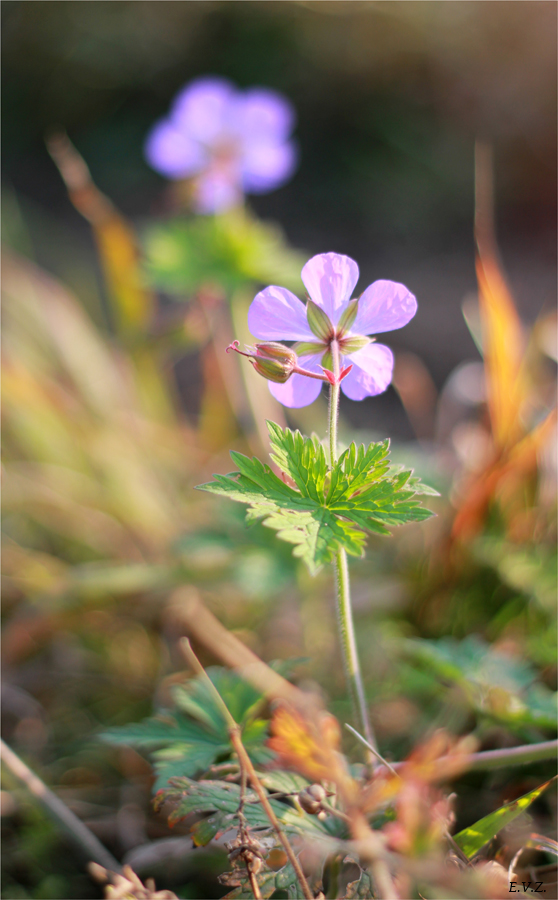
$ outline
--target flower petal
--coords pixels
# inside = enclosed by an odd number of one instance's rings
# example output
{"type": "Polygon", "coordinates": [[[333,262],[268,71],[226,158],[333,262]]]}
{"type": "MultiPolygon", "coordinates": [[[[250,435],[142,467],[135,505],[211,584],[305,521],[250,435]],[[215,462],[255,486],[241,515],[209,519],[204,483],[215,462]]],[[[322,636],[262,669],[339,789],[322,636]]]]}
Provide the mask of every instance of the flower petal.
{"type": "Polygon", "coordinates": [[[293,141],[282,143],[261,142],[256,140],[244,148],[241,158],[241,166],[243,186],[247,192],[256,193],[264,193],[282,185],[291,177],[298,163],[298,148],[293,141]]]}
{"type": "Polygon", "coordinates": [[[264,88],[254,88],[237,95],[232,111],[234,116],[231,126],[235,132],[247,145],[255,141],[267,141],[271,143],[283,143],[292,133],[296,118],[294,109],[290,102],[282,95],[272,90],[264,88]]]}
{"type": "MultiPolygon", "coordinates": [[[[316,400],[322,387],[323,381],[296,374],[294,374],[283,384],[269,382],[269,389],[273,396],[283,405],[290,408],[299,408],[309,405],[316,400]]],[[[320,365],[323,354],[307,357],[300,357],[299,364],[303,367],[312,371],[321,373],[320,365]]]]}
{"type": "Polygon", "coordinates": [[[237,93],[234,87],[228,80],[214,77],[196,79],[184,88],[176,97],[171,110],[171,117],[173,124],[188,136],[210,146],[215,143],[227,129],[227,123],[229,110],[235,99],[237,93]]]}
{"type": "Polygon", "coordinates": [[[357,264],[349,257],[331,252],[314,256],[305,265],[302,270],[301,276],[311,298],[315,303],[323,308],[334,324],[337,324],[341,314],[350,300],[359,276],[359,270],[357,264]]]}
{"type": "Polygon", "coordinates": [[[394,330],[405,326],[415,314],[417,309],[417,303],[416,299],[403,284],[385,280],[378,280],[365,289],[359,300],[359,308],[356,319],[351,329],[353,332],[368,335],[394,330]]]}
{"type": "Polygon", "coordinates": [[[368,396],[374,396],[385,391],[391,382],[394,360],[392,352],[386,345],[371,343],[360,350],[344,358],[344,365],[352,364],[353,368],[341,383],[341,388],[345,395],[353,400],[359,401],[368,396]]]}
{"type": "Polygon", "coordinates": [[[167,120],[160,120],[151,130],[146,140],[144,151],[146,160],[152,168],[169,178],[178,179],[192,176],[204,168],[208,160],[206,151],[200,144],[178,129],[167,120]]]}
{"type": "Polygon", "coordinates": [[[240,203],[242,199],[242,193],[237,180],[230,173],[214,171],[209,169],[200,175],[196,181],[195,190],[195,202],[198,213],[212,213],[226,210],[240,203]]]}
{"type": "Polygon", "coordinates": [[[260,339],[269,340],[291,340],[314,341],[315,339],[307,323],[305,306],[298,298],[287,289],[276,286],[269,286],[256,295],[248,311],[248,326],[251,334],[260,339]]]}

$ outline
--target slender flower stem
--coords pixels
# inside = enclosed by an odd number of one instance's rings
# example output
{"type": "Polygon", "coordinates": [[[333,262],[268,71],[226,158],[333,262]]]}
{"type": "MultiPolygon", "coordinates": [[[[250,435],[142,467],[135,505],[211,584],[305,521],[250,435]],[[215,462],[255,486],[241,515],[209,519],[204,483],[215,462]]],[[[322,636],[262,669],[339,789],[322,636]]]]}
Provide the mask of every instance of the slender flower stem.
{"type": "MultiPolygon", "coordinates": [[[[342,549],[337,552],[334,563],[337,592],[337,618],[345,673],[353,706],[354,715],[360,729],[373,750],[369,758],[370,765],[374,768],[376,742],[368,713],[357,648],[352,611],[348,565],[346,551],[342,549]]],[[[330,346],[333,364],[333,373],[337,383],[330,385],[329,408],[329,429],[330,460],[333,467],[337,460],[337,429],[339,402],[339,389],[340,357],[338,341],[334,339],[330,346]]]]}

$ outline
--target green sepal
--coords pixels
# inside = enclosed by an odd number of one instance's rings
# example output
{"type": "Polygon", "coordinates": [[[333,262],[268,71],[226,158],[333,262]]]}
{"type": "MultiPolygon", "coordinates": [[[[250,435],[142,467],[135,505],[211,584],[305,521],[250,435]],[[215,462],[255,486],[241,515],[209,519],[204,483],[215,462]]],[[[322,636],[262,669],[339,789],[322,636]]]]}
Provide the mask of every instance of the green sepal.
{"type": "Polygon", "coordinates": [[[306,311],[308,324],[314,335],[323,341],[327,341],[333,336],[334,330],[331,321],[325,312],[316,304],[312,300],[308,300],[306,311]]]}
{"type": "Polygon", "coordinates": [[[323,343],[313,342],[298,342],[292,348],[300,358],[302,356],[313,355],[326,352],[327,345],[323,343]]]}
{"type": "Polygon", "coordinates": [[[358,299],[350,302],[343,312],[337,325],[337,335],[339,339],[350,330],[358,314],[358,306],[359,302],[358,299]]]}
{"type": "Polygon", "coordinates": [[[351,335],[351,336],[344,338],[340,341],[340,350],[343,355],[348,355],[356,352],[362,349],[370,343],[371,343],[373,339],[362,335],[351,335]]]}
{"type": "Polygon", "coordinates": [[[322,358],[322,366],[330,371],[333,371],[333,360],[332,355],[329,349],[327,349],[322,358]]]}

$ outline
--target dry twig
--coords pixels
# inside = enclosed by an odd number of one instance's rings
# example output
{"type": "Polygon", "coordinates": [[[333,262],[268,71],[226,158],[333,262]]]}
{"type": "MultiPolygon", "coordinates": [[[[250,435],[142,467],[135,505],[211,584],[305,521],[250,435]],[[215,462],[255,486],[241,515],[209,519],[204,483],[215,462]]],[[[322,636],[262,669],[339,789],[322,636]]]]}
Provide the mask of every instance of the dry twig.
{"type": "Polygon", "coordinates": [[[227,722],[230,739],[238,757],[240,765],[247,775],[258,797],[267,816],[281,843],[297,877],[305,900],[313,900],[313,896],[298,860],[269,802],[267,794],[260,781],[242,742],[240,728],[232,716],[221,696],[211,681],[192,649],[189,640],[184,637],[181,641],[181,648],[187,660],[198,675],[205,679],[227,722]]]}

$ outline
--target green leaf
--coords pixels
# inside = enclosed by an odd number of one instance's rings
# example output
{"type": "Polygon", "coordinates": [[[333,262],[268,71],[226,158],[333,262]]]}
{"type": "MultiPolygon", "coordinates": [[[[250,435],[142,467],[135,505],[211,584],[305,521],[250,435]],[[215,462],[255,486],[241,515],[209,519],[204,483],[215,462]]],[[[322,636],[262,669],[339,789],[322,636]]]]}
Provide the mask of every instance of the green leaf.
{"type": "Polygon", "coordinates": [[[297,793],[305,789],[311,783],[298,773],[273,769],[270,771],[257,774],[263,785],[274,793],[281,792],[285,794],[297,793]]]}
{"type": "Polygon", "coordinates": [[[247,210],[235,210],[216,216],[179,217],[149,228],[145,234],[144,243],[147,276],[152,285],[175,294],[181,299],[206,284],[218,285],[227,291],[232,291],[248,282],[260,282],[264,284],[281,284],[295,291],[301,290],[300,272],[305,260],[297,253],[289,248],[282,233],[276,226],[261,222],[247,210]]]}
{"type": "MultiPolygon", "coordinates": [[[[235,872],[233,876],[239,875],[237,880],[241,883],[221,899],[223,900],[253,900],[254,896],[246,871],[240,869],[235,872]]],[[[273,895],[277,888],[276,883],[276,877],[278,873],[268,869],[258,873],[257,879],[261,897],[265,900],[273,895]]],[[[221,883],[231,883],[231,875],[234,873],[227,873],[227,882],[221,877],[221,883]]]]}
{"type": "MultiPolygon", "coordinates": [[[[179,711],[147,719],[143,722],[110,729],[100,735],[101,739],[113,744],[134,746],[149,750],[157,775],[155,790],[163,788],[171,777],[183,776],[194,777],[208,770],[213,764],[234,758],[226,722],[204,678],[195,678],[174,688],[173,696],[179,711]]],[[[268,735],[268,721],[255,717],[263,698],[259,692],[235,673],[218,667],[209,667],[207,672],[237,722],[241,725],[243,744],[255,765],[265,765],[273,759],[273,753],[264,745],[268,735]]]]}
{"type": "Polygon", "coordinates": [[[333,467],[328,464],[324,448],[317,438],[305,438],[301,434],[268,422],[272,460],[296,486],[289,485],[255,457],[250,459],[237,452],[230,453],[239,471],[225,475],[215,475],[212,483],[197,486],[203,490],[248,504],[247,521],[262,520],[264,525],[277,531],[280,539],[295,545],[293,555],[304,560],[311,573],[315,573],[320,566],[331,561],[341,548],[353,556],[362,556],[367,531],[385,535],[389,534],[388,527],[428,518],[433,514],[413,498],[423,487],[410,471],[394,471],[388,462],[389,442],[385,441],[361,447],[351,444],[333,467]]]}
{"type": "MultiPolygon", "coordinates": [[[[285,890],[294,889],[294,896],[297,897],[300,886],[291,863],[287,863],[284,867],[276,872],[267,868],[259,873],[257,879],[260,892],[262,898],[270,898],[276,890],[285,890]]],[[[224,883],[231,883],[232,879],[240,882],[239,886],[225,896],[222,900],[253,900],[254,896],[249,880],[245,872],[239,869],[235,872],[226,874],[219,879],[224,883]]]]}
{"type": "Polygon", "coordinates": [[[271,447],[271,458],[281,470],[290,476],[303,496],[312,498],[321,504],[324,498],[325,481],[328,469],[324,448],[317,438],[311,439],[304,438],[299,431],[294,432],[288,429],[283,430],[273,422],[267,421],[271,447]]]}
{"type": "Polygon", "coordinates": [[[492,647],[479,637],[471,635],[459,642],[451,638],[443,638],[437,641],[419,640],[407,640],[404,645],[414,657],[444,680],[459,685],[471,706],[478,713],[519,729],[529,725],[552,729],[556,727],[557,719],[556,694],[543,684],[535,683],[536,672],[528,662],[515,658],[492,647]]]}
{"type": "Polygon", "coordinates": [[[454,840],[469,859],[471,858],[503,828],[509,824],[530,806],[555,779],[554,778],[512,802],[507,804],[455,835],[454,840]]]}
{"type": "Polygon", "coordinates": [[[349,883],[347,886],[344,896],[345,900],[373,900],[374,896],[370,877],[367,872],[362,871],[359,879],[349,883]]]}
{"type": "MultiPolygon", "coordinates": [[[[209,814],[201,829],[198,821],[191,830],[197,844],[207,842],[235,825],[240,796],[240,787],[236,784],[213,780],[194,781],[187,778],[173,779],[171,787],[159,792],[157,804],[167,801],[177,803],[169,819],[170,824],[174,824],[193,812],[200,814],[209,814]]],[[[312,840],[329,843],[332,847],[336,839],[345,835],[344,823],[337,819],[328,819],[323,822],[316,817],[301,813],[290,805],[271,798],[270,803],[278,819],[288,836],[304,836],[312,840]]],[[[256,830],[269,830],[270,823],[254,791],[247,790],[244,810],[249,826],[256,830]]]]}
{"type": "Polygon", "coordinates": [[[189,743],[206,742],[210,740],[214,743],[216,738],[196,723],[181,716],[169,713],[168,715],[149,718],[140,723],[131,723],[122,727],[109,728],[99,736],[102,740],[110,744],[150,748],[171,743],[189,743]]]}

